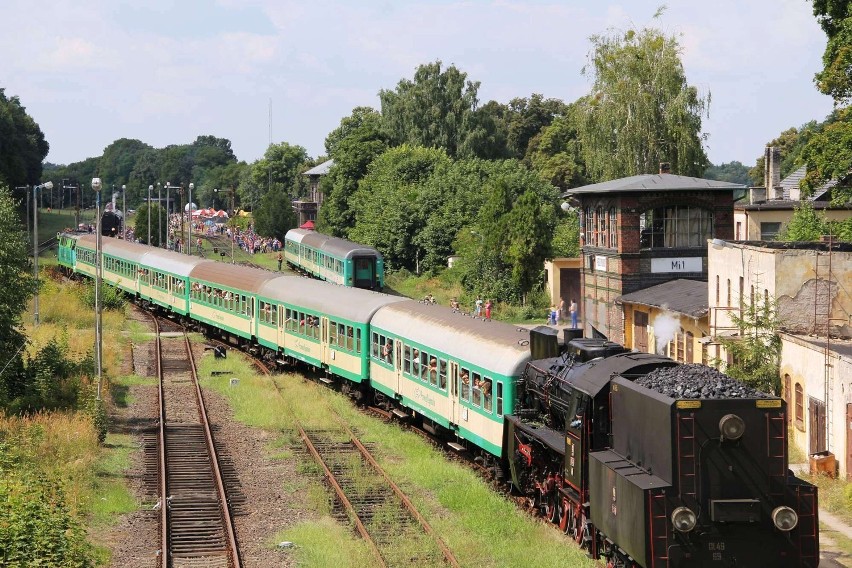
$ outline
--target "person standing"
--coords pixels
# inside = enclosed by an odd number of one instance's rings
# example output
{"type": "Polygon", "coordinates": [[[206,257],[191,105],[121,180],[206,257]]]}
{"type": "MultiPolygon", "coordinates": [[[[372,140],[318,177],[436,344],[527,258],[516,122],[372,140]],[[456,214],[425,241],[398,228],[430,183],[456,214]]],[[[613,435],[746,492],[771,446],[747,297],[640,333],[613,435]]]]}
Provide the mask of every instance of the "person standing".
{"type": "Polygon", "coordinates": [[[277,259],[278,271],[281,271],[283,259],[282,253],[280,251],[277,256],[277,259]]]}
{"type": "Polygon", "coordinates": [[[572,327],[576,329],[578,326],[578,317],[576,300],[572,297],[569,307],[569,312],[571,317],[571,321],[572,327]]]}
{"type": "Polygon", "coordinates": [[[565,314],[566,316],[564,298],[560,297],[560,301],[557,307],[558,311],[557,312],[557,324],[565,320],[565,314]]]}
{"type": "Polygon", "coordinates": [[[480,297],[477,297],[476,301],[475,302],[475,308],[474,313],[475,317],[480,317],[482,312],[482,308],[483,302],[480,297]]]}
{"type": "Polygon", "coordinates": [[[488,299],[485,304],[485,318],[488,320],[492,319],[491,318],[491,314],[493,305],[492,300],[488,299]]]}

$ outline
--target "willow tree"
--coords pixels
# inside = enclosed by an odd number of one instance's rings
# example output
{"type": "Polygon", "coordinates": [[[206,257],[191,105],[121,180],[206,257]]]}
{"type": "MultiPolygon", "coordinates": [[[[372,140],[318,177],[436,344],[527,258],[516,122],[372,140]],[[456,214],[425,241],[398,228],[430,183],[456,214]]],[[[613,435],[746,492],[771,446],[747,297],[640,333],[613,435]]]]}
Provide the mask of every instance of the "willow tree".
{"type": "Polygon", "coordinates": [[[703,147],[704,137],[701,132],[702,117],[708,112],[710,96],[701,96],[696,88],[688,85],[680,57],[681,49],[677,39],[653,28],[644,28],[592,36],[588,63],[582,72],[594,78],[592,93],[579,101],[579,131],[588,175],[593,181],[597,181],[655,172],[660,162],[670,162],[673,174],[701,176],[709,163],[703,147]]]}

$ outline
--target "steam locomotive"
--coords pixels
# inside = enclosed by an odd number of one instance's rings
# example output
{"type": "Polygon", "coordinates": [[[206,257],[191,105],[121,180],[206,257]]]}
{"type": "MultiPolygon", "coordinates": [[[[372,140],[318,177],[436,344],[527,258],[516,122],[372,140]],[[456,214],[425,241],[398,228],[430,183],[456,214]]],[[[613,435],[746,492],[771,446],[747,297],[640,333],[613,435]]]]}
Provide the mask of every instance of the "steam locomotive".
{"type": "Polygon", "coordinates": [[[819,562],[817,489],[788,471],[786,406],[784,400],[753,391],[707,366],[681,364],[661,356],[626,351],[615,344],[586,339],[570,341],[565,355],[530,361],[519,383],[517,413],[506,417],[505,445],[512,485],[528,496],[543,515],[597,558],[605,558],[609,567],[673,568],[678,567],[816,567],[819,562]]]}

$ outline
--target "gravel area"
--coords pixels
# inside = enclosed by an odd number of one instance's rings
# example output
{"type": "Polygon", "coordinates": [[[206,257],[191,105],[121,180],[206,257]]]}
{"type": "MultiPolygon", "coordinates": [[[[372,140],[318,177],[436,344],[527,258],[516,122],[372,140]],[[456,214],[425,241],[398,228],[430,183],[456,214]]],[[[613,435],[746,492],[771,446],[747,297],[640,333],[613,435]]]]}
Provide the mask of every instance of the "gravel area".
{"type": "MultiPolygon", "coordinates": [[[[271,459],[267,447],[275,435],[264,430],[247,427],[233,418],[233,413],[226,399],[214,391],[205,388],[204,395],[217,447],[223,454],[223,461],[232,465],[239,483],[225,481],[230,491],[229,498],[237,503],[234,521],[244,566],[248,568],[287,567],[296,565],[289,550],[275,548],[273,538],[276,533],[312,516],[316,513],[303,509],[303,495],[285,490],[285,483],[301,477],[297,470],[298,457],[271,459]]],[[[135,443],[140,449],[131,454],[131,466],[125,475],[133,493],[143,505],[141,509],[122,517],[118,523],[97,540],[112,549],[111,566],[118,568],[152,568],[157,565],[156,544],[158,537],[158,517],[151,507],[152,496],[145,493],[144,480],[143,431],[156,426],[157,389],[153,386],[132,386],[126,392],[130,405],[113,407],[111,431],[131,434],[135,443]]],[[[153,341],[129,346],[123,360],[122,373],[152,376],[155,372],[153,341]]],[[[148,325],[151,320],[134,308],[129,316],[148,325]]],[[[196,344],[194,350],[197,361],[210,354],[204,352],[204,346],[196,344]]]]}
{"type": "Polygon", "coordinates": [[[657,369],[636,380],[635,383],[675,399],[718,399],[741,398],[767,398],[768,395],[750,387],[739,381],[728,376],[714,368],[697,364],[686,364],[676,366],[657,369]]]}

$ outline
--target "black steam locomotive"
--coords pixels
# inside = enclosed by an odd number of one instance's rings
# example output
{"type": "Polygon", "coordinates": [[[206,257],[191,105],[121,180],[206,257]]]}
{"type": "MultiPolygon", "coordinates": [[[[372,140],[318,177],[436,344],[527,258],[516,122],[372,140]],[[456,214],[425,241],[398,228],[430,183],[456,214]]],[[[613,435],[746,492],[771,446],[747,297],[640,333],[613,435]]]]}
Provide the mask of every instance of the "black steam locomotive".
{"type": "Polygon", "coordinates": [[[627,352],[615,343],[584,339],[569,342],[567,354],[530,362],[519,385],[520,410],[507,418],[506,443],[512,485],[530,497],[542,513],[597,558],[605,558],[610,567],[672,568],[677,567],[816,567],[819,563],[817,489],[788,471],[786,402],[752,390],[709,367],[682,364],[658,355],[627,352]]]}

